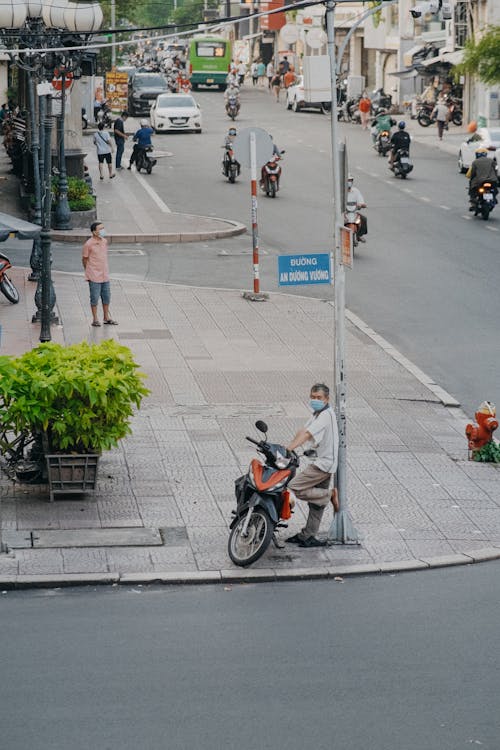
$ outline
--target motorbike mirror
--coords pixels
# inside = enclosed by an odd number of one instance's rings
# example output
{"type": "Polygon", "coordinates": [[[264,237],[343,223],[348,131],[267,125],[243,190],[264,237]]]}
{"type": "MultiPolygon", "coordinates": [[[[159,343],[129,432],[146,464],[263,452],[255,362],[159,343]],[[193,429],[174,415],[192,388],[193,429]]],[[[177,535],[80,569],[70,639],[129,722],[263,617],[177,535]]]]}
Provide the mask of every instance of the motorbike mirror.
{"type": "Polygon", "coordinates": [[[282,154],[286,153],[286,152],[283,148],[280,153],[282,154]]]}
{"type": "Polygon", "coordinates": [[[316,457],[317,453],[316,450],[312,449],[308,449],[308,450],[303,451],[303,455],[307,457],[316,457]]]}
{"type": "Polygon", "coordinates": [[[256,421],[255,426],[259,431],[263,433],[267,433],[268,429],[268,427],[266,423],[260,420],[256,421]]]}

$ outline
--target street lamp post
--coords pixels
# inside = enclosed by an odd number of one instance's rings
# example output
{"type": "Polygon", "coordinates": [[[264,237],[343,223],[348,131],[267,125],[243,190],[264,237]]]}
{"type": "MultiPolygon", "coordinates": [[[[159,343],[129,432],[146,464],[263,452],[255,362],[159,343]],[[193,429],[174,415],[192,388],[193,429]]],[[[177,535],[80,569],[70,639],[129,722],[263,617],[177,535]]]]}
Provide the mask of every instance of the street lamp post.
{"type": "Polygon", "coordinates": [[[32,118],[31,141],[33,155],[35,202],[35,219],[42,227],[39,246],[34,244],[30,261],[33,271],[30,279],[38,281],[35,296],[37,311],[32,320],[41,320],[40,342],[51,341],[50,323],[59,321],[53,312],[56,300],[51,274],[51,194],[52,160],[51,147],[52,125],[52,93],[46,91],[38,97],[39,105],[38,112],[39,122],[37,139],[36,111],[34,90],[35,80],[48,81],[53,79],[57,64],[64,63],[62,79],[61,110],[57,128],[60,181],[59,198],[55,213],[57,228],[68,229],[70,225],[70,212],[67,198],[68,188],[65,159],[64,127],[65,123],[65,89],[67,64],[80,58],[80,52],[71,53],[71,46],[88,40],[88,34],[99,29],[104,16],[97,0],[44,2],[39,0],[3,0],[0,4],[0,33],[14,50],[12,58],[16,65],[28,71],[29,77],[28,91],[30,114],[32,118]],[[51,52],[54,48],[69,47],[62,52],[51,52]]]}

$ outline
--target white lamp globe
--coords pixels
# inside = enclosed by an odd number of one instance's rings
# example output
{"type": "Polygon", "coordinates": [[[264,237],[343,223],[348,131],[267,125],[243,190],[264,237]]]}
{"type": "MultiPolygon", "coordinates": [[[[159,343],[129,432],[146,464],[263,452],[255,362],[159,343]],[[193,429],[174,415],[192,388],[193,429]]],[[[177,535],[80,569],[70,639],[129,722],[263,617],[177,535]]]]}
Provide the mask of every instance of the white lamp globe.
{"type": "Polygon", "coordinates": [[[27,7],[24,0],[0,0],[0,28],[11,29],[16,29],[22,27],[26,20],[27,14],[27,7]]]}
{"type": "Polygon", "coordinates": [[[101,27],[103,20],[103,14],[100,6],[98,2],[68,2],[64,15],[65,22],[65,26],[68,30],[81,33],[86,33],[96,31],[101,27]]]}

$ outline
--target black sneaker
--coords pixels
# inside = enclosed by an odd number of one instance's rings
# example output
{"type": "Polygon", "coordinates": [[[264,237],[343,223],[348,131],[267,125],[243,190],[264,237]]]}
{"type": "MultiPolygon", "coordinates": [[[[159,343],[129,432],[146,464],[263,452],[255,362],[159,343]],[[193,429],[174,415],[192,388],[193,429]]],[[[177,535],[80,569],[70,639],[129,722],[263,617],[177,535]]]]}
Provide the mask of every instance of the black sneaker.
{"type": "Polygon", "coordinates": [[[326,546],[326,541],[320,540],[314,537],[311,537],[307,539],[299,542],[299,546],[304,548],[321,547],[326,546]]]}
{"type": "Polygon", "coordinates": [[[301,545],[304,540],[300,535],[300,534],[296,534],[284,540],[286,543],[297,544],[301,545]]]}

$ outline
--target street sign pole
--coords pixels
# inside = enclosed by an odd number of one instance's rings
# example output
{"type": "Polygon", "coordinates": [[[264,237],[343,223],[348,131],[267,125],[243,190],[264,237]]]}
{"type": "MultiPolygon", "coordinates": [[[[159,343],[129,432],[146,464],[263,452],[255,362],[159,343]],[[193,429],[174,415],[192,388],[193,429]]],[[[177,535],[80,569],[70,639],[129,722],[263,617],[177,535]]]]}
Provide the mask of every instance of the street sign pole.
{"type": "Polygon", "coordinates": [[[252,230],[253,256],[253,288],[254,294],[259,295],[260,291],[259,257],[258,236],[257,207],[257,157],[255,133],[252,131],[250,134],[250,158],[251,180],[251,208],[252,230]]]}
{"type": "Polygon", "coordinates": [[[352,524],[347,509],[347,495],[346,490],[347,480],[346,403],[345,367],[345,270],[342,262],[341,243],[341,230],[343,226],[339,144],[338,139],[337,97],[337,82],[334,31],[335,0],[326,0],[326,16],[328,47],[330,60],[331,84],[331,133],[334,207],[334,270],[333,275],[335,315],[334,331],[335,351],[334,378],[335,384],[336,410],[339,432],[339,442],[337,476],[337,483],[340,508],[334,517],[328,533],[328,542],[343,544],[359,544],[358,535],[352,524]]]}
{"type": "Polygon", "coordinates": [[[257,180],[258,168],[266,164],[273,154],[273,144],[270,135],[261,128],[252,127],[241,130],[233,143],[233,148],[236,160],[243,166],[250,169],[251,183],[251,211],[253,258],[253,292],[244,292],[243,297],[252,301],[263,301],[268,299],[268,295],[260,292],[259,249],[257,211],[257,180]]]}

